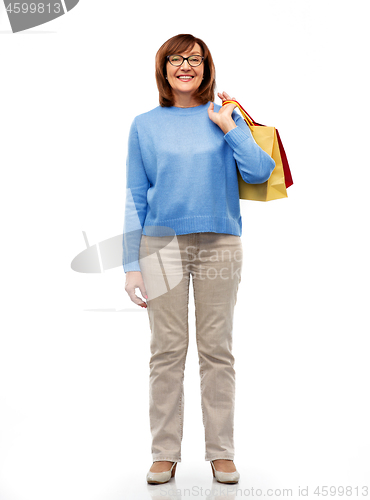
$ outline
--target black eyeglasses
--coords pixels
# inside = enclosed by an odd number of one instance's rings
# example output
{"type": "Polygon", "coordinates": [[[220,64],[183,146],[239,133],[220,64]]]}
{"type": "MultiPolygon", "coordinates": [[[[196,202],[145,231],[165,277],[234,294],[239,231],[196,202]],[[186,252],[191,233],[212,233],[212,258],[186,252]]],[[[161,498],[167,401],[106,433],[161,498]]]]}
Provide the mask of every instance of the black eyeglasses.
{"type": "Polygon", "coordinates": [[[203,56],[193,55],[186,58],[180,55],[168,55],[167,58],[171,65],[176,66],[181,66],[185,60],[187,60],[189,65],[193,67],[199,66],[205,58],[203,56]]]}

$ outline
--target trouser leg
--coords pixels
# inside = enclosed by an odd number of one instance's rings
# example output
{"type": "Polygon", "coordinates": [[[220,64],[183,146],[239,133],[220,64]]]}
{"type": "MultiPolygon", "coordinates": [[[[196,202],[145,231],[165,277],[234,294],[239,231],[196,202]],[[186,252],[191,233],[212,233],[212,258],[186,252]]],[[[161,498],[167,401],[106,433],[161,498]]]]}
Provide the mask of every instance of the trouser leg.
{"type": "Polygon", "coordinates": [[[172,238],[152,237],[143,235],[140,248],[141,269],[144,283],[148,294],[147,307],[151,333],[150,348],[149,406],[150,426],[152,437],[152,445],[151,449],[153,461],[167,460],[181,462],[181,443],[183,435],[184,407],[184,371],[189,339],[188,328],[189,272],[183,267],[181,246],[186,243],[186,237],[177,236],[178,246],[169,244],[172,238]]]}
{"type": "Polygon", "coordinates": [[[205,460],[228,459],[234,460],[234,419],[235,397],[235,380],[234,357],[232,353],[232,342],[234,307],[237,299],[237,292],[241,277],[243,251],[240,237],[235,235],[216,233],[196,233],[195,246],[190,267],[194,286],[194,297],[196,316],[196,338],[198,351],[200,371],[202,412],[205,431],[205,460]]]}

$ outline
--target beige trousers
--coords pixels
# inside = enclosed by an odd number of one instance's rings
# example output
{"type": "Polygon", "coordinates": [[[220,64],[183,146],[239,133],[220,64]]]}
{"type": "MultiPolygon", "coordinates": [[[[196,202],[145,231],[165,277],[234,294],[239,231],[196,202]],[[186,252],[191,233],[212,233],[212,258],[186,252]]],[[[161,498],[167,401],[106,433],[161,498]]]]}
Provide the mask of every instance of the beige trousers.
{"type": "Polygon", "coordinates": [[[184,409],[184,372],[189,340],[188,309],[190,274],[193,282],[196,323],[196,341],[199,359],[201,400],[205,438],[205,460],[234,459],[234,425],[235,379],[234,360],[232,349],[233,317],[242,270],[243,252],[241,238],[235,235],[210,232],[204,232],[166,237],[142,235],[140,246],[140,267],[148,296],[147,307],[151,334],[150,349],[149,412],[152,437],[152,461],[181,461],[181,443],[183,435],[184,409]]]}

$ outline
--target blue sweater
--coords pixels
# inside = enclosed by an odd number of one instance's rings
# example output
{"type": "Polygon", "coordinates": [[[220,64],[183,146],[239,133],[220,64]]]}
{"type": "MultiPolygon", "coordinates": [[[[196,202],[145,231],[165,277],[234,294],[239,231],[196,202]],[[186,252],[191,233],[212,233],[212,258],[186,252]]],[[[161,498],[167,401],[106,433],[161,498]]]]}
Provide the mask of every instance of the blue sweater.
{"type": "MultiPolygon", "coordinates": [[[[126,169],[126,193],[123,244],[123,271],[140,271],[139,258],[139,247],[142,234],[154,236],[177,235],[202,232],[226,233],[241,236],[242,230],[237,172],[237,167],[245,182],[256,184],[265,182],[270,176],[275,166],[274,160],[258,146],[242,116],[234,109],[232,117],[237,127],[225,134],[208,116],[209,103],[189,108],[159,106],[134,118],[129,133],[126,169]],[[163,233],[164,228],[169,228],[170,233],[163,233]]],[[[214,112],[218,111],[222,106],[214,103],[214,112]]]]}

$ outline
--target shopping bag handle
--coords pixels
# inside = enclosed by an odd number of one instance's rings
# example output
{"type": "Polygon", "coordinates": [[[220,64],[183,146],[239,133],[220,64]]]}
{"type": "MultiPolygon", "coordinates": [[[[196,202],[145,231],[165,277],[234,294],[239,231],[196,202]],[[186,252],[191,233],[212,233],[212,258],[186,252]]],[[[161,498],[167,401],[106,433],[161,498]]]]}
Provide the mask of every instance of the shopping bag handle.
{"type": "Polygon", "coordinates": [[[223,106],[230,103],[235,103],[238,107],[244,119],[250,127],[252,126],[256,126],[260,125],[256,123],[253,119],[240,104],[238,101],[234,100],[226,100],[222,102],[222,106],[223,106]]]}

